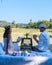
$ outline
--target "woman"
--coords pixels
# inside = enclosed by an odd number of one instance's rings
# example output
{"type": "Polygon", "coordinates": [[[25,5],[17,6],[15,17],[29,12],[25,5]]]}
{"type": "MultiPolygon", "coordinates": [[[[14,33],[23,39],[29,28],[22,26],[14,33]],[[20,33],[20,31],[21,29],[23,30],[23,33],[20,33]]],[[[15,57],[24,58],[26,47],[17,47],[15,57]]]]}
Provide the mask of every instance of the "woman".
{"type": "Polygon", "coordinates": [[[12,42],[12,39],[11,34],[12,30],[10,26],[6,26],[5,29],[4,36],[3,34],[4,46],[4,50],[6,53],[7,54],[8,54],[8,50],[11,50],[16,51],[20,49],[17,43],[16,45],[17,42],[18,44],[21,39],[21,36],[20,38],[19,36],[16,42],[12,42]],[[14,43],[14,44],[13,45],[13,43],[14,43]]]}
{"type": "Polygon", "coordinates": [[[8,49],[10,45],[11,42],[12,44],[11,35],[11,27],[10,26],[6,26],[5,29],[4,36],[3,34],[4,46],[4,50],[6,53],[7,55],[8,53],[8,49]]]}

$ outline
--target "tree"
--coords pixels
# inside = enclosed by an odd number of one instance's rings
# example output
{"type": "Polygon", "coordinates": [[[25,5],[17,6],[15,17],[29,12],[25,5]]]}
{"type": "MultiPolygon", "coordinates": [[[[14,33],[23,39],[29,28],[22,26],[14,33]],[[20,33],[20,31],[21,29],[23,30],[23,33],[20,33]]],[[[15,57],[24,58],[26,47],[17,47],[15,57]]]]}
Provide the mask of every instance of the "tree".
{"type": "Polygon", "coordinates": [[[52,18],[50,18],[50,22],[52,22],[52,18]]]}
{"type": "Polygon", "coordinates": [[[13,20],[11,27],[16,28],[15,20],[14,22],[13,20]]]}

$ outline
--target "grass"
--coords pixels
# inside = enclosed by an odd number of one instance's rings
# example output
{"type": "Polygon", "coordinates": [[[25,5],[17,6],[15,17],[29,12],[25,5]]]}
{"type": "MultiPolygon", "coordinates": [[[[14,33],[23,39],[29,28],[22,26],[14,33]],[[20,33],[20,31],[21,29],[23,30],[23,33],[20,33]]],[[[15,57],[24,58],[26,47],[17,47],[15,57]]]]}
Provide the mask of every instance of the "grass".
{"type": "MultiPolygon", "coordinates": [[[[29,33],[29,37],[31,37],[33,41],[33,45],[37,43],[34,41],[32,36],[34,35],[32,34],[36,34],[39,35],[40,33],[39,29],[31,29],[19,28],[12,28],[12,37],[13,41],[17,41],[16,40],[18,36],[25,37],[25,34],[28,33],[29,33]]],[[[0,28],[0,41],[3,42],[3,38],[4,28],[0,28]]],[[[52,36],[52,30],[51,32],[52,29],[47,29],[48,34],[52,36]]],[[[52,42],[52,38],[50,38],[50,45],[52,42]]],[[[49,47],[52,49],[52,46],[49,47]]]]}

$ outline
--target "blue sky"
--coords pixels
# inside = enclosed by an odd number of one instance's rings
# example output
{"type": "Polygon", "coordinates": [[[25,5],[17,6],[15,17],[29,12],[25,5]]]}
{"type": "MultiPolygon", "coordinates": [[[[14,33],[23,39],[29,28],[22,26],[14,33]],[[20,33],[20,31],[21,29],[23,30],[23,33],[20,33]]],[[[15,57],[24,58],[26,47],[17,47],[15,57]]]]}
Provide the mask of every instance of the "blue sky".
{"type": "Polygon", "coordinates": [[[15,23],[28,23],[31,18],[33,20],[31,21],[44,20],[42,19],[50,20],[48,19],[52,18],[52,0],[0,0],[0,20],[5,20],[11,22],[14,20],[17,22],[15,23]]]}

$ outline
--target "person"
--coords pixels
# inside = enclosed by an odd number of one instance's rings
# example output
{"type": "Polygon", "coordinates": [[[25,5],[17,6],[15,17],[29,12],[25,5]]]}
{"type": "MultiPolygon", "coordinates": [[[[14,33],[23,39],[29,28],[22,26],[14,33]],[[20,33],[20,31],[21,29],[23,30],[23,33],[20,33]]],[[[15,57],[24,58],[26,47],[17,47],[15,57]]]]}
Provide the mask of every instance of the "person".
{"type": "Polygon", "coordinates": [[[46,25],[42,23],[39,25],[39,29],[41,33],[39,36],[39,40],[37,39],[37,35],[33,35],[34,40],[39,44],[37,45],[32,47],[32,50],[38,52],[43,52],[48,50],[50,41],[50,38],[47,32],[46,31],[46,25]]]}
{"type": "MultiPolygon", "coordinates": [[[[8,54],[8,50],[9,50],[13,49],[14,45],[12,44],[15,43],[20,43],[18,42],[22,39],[15,41],[17,42],[13,42],[12,40],[11,33],[12,31],[11,26],[6,26],[5,29],[5,31],[3,35],[4,46],[4,50],[6,53],[7,54],[8,54]]],[[[16,44],[17,48],[19,46],[16,44]]]]}
{"type": "Polygon", "coordinates": [[[3,45],[1,41],[0,44],[0,55],[5,55],[5,53],[3,49],[3,45]]]}

